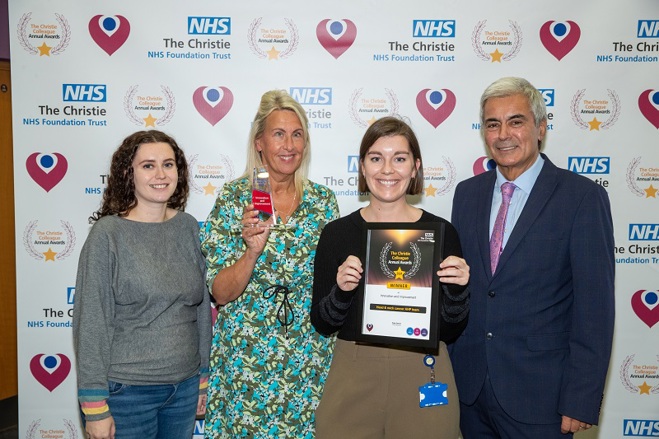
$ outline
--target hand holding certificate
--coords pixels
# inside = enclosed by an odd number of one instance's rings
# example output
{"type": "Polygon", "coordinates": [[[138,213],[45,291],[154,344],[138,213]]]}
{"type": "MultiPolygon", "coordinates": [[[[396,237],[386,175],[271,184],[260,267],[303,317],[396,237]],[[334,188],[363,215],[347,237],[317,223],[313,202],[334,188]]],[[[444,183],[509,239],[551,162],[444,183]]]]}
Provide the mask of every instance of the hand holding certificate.
{"type": "Polygon", "coordinates": [[[368,223],[365,232],[364,274],[361,331],[360,340],[381,343],[436,348],[438,342],[439,284],[436,273],[442,259],[441,250],[443,246],[443,223],[368,223]]]}

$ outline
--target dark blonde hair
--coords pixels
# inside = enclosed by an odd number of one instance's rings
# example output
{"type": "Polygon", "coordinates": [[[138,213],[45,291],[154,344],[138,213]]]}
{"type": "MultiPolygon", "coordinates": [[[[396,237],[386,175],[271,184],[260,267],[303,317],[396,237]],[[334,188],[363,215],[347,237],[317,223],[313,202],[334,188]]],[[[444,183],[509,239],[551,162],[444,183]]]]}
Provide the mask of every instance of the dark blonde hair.
{"type": "MultiPolygon", "coordinates": [[[[368,128],[363,137],[361,142],[359,154],[360,165],[363,164],[366,155],[374,143],[380,138],[400,135],[406,139],[413,157],[414,167],[418,159],[420,165],[416,173],[412,178],[407,190],[407,194],[414,195],[421,193],[423,186],[423,166],[420,148],[417,138],[412,129],[409,125],[398,117],[388,116],[377,120],[368,128]]],[[[370,192],[362,170],[362,165],[359,168],[358,191],[363,192],[370,192]]]]}
{"type": "Polygon", "coordinates": [[[90,222],[96,221],[104,216],[112,215],[125,216],[137,205],[135,190],[133,168],[133,161],[139,147],[144,144],[157,143],[167,143],[172,149],[175,156],[178,178],[177,187],[167,203],[168,207],[180,210],[185,208],[189,192],[188,179],[188,165],[184,154],[172,137],[158,130],[150,130],[136,132],[125,138],[117,150],[113,153],[107,187],[103,195],[101,208],[89,217],[90,222]]]}

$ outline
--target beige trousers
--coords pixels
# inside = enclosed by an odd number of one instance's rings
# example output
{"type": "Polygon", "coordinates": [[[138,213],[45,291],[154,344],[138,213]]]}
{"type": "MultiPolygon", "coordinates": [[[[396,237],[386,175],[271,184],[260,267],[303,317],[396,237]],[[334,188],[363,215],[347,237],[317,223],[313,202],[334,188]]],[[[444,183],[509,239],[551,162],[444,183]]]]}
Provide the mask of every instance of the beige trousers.
{"type": "Polygon", "coordinates": [[[316,413],[316,439],[323,439],[376,439],[438,438],[455,439],[459,437],[459,402],[452,369],[445,343],[441,342],[435,366],[436,380],[448,384],[449,405],[419,408],[419,387],[430,381],[430,369],[423,364],[424,354],[407,350],[350,342],[338,339],[335,349],[334,356],[321,401],[316,413]]]}

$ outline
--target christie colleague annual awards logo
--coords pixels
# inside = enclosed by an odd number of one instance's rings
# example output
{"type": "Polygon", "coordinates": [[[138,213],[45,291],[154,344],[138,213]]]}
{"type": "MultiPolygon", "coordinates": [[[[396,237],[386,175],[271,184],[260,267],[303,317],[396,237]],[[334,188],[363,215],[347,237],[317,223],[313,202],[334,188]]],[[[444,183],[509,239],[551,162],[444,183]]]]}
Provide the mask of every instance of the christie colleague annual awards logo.
{"type": "Polygon", "coordinates": [[[19,43],[24,50],[32,55],[46,56],[57,55],[61,54],[68,46],[70,42],[71,32],[68,22],[64,16],[60,14],[54,14],[54,22],[50,16],[46,17],[31,12],[22,15],[17,26],[17,38],[19,43]]]}
{"type": "Polygon", "coordinates": [[[193,103],[199,114],[213,126],[214,126],[227,115],[231,108],[234,100],[233,93],[227,87],[221,86],[215,87],[201,86],[194,91],[193,98],[193,103]]]}
{"type": "Polygon", "coordinates": [[[475,53],[481,60],[495,62],[509,61],[516,57],[521,48],[522,42],[522,33],[521,28],[517,22],[509,20],[509,27],[487,26],[487,19],[477,23],[472,34],[472,46],[475,53]]]}
{"type": "Polygon", "coordinates": [[[624,388],[631,393],[641,395],[659,395],[659,355],[652,357],[644,357],[637,359],[637,354],[632,354],[627,356],[621,365],[619,375],[624,388]]]}
{"type": "Polygon", "coordinates": [[[199,154],[196,154],[189,158],[190,180],[190,187],[191,191],[198,194],[209,195],[214,197],[225,182],[233,180],[235,177],[234,165],[228,156],[220,154],[218,160],[213,159],[216,156],[199,158],[199,154]]]}
{"type": "Polygon", "coordinates": [[[130,33],[130,23],[124,16],[120,15],[109,16],[103,15],[95,15],[89,22],[88,27],[90,35],[96,44],[110,56],[114,54],[126,41],[130,33]]]}
{"type": "Polygon", "coordinates": [[[423,89],[417,94],[416,101],[417,108],[421,115],[435,128],[436,128],[450,116],[456,105],[456,98],[453,92],[448,89],[423,89]]]}
{"type": "Polygon", "coordinates": [[[154,89],[152,86],[142,87],[136,85],[129,87],[124,99],[124,111],[130,121],[137,125],[148,127],[153,127],[162,126],[168,124],[174,116],[176,105],[174,95],[169,87],[161,85],[159,89],[154,89]]]}
{"type": "Polygon", "coordinates": [[[64,425],[64,429],[60,424],[45,423],[41,418],[31,422],[27,429],[25,439],[43,439],[47,438],[68,439],[79,439],[78,430],[79,432],[78,422],[74,423],[71,419],[61,419],[64,425]]]}
{"type": "Polygon", "coordinates": [[[61,220],[60,222],[61,228],[49,226],[44,227],[39,225],[38,221],[35,220],[28,223],[23,234],[23,240],[24,246],[29,255],[34,259],[45,261],[59,261],[68,258],[72,253],[75,246],[76,238],[72,226],[69,222],[61,220]]]}
{"type": "Polygon", "coordinates": [[[659,189],[659,167],[642,163],[642,157],[639,156],[633,159],[628,165],[626,173],[626,179],[628,188],[635,196],[642,198],[650,198],[657,199],[657,192],[659,189]]]}
{"type": "Polygon", "coordinates": [[[577,91],[573,97],[571,104],[571,113],[572,119],[576,126],[583,130],[596,131],[609,129],[615,124],[620,114],[620,100],[616,92],[610,89],[607,90],[607,98],[600,95],[586,95],[586,89],[582,89],[577,91]]]}
{"type": "Polygon", "coordinates": [[[360,127],[366,128],[378,119],[398,113],[399,104],[398,99],[394,92],[390,89],[385,89],[381,91],[367,90],[365,93],[364,88],[354,90],[351,96],[349,105],[350,115],[353,122],[360,127]]]}
{"type": "Polygon", "coordinates": [[[573,21],[568,21],[563,22],[549,21],[544,23],[540,30],[540,39],[544,47],[559,61],[564,57],[575,47],[579,40],[581,33],[580,27],[573,21]]]}
{"type": "Polygon", "coordinates": [[[283,23],[270,20],[264,22],[263,16],[252,21],[249,27],[248,34],[248,42],[250,50],[259,58],[263,59],[272,60],[284,59],[289,57],[296,51],[299,41],[299,35],[297,27],[292,19],[283,18],[283,23]]]}
{"type": "Polygon", "coordinates": [[[316,35],[319,42],[327,52],[337,59],[350,48],[356,39],[357,29],[355,25],[351,20],[347,19],[335,20],[337,19],[324,19],[317,24],[316,31],[316,35]]]}
{"type": "Polygon", "coordinates": [[[434,197],[446,195],[451,190],[455,184],[456,178],[456,171],[454,163],[447,157],[442,156],[442,166],[426,162],[423,169],[424,183],[424,195],[427,197],[434,197]]]}

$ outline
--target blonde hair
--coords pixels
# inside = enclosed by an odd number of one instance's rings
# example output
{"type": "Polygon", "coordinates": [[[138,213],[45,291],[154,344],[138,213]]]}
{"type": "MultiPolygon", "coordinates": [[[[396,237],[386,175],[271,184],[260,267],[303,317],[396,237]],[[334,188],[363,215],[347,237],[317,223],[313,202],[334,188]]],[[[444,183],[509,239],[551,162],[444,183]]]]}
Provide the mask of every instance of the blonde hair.
{"type": "Polygon", "coordinates": [[[308,128],[308,120],[305,111],[301,105],[296,101],[284,90],[272,90],[263,94],[256,114],[252,123],[247,145],[247,155],[246,168],[243,177],[247,177],[252,185],[252,171],[254,167],[263,166],[260,153],[256,148],[255,141],[262,136],[265,129],[266,118],[273,112],[279,110],[291,111],[296,114],[302,126],[304,137],[304,149],[302,155],[302,159],[299,167],[295,172],[295,187],[299,197],[301,197],[304,185],[308,179],[308,175],[310,159],[310,138],[308,128]]]}

